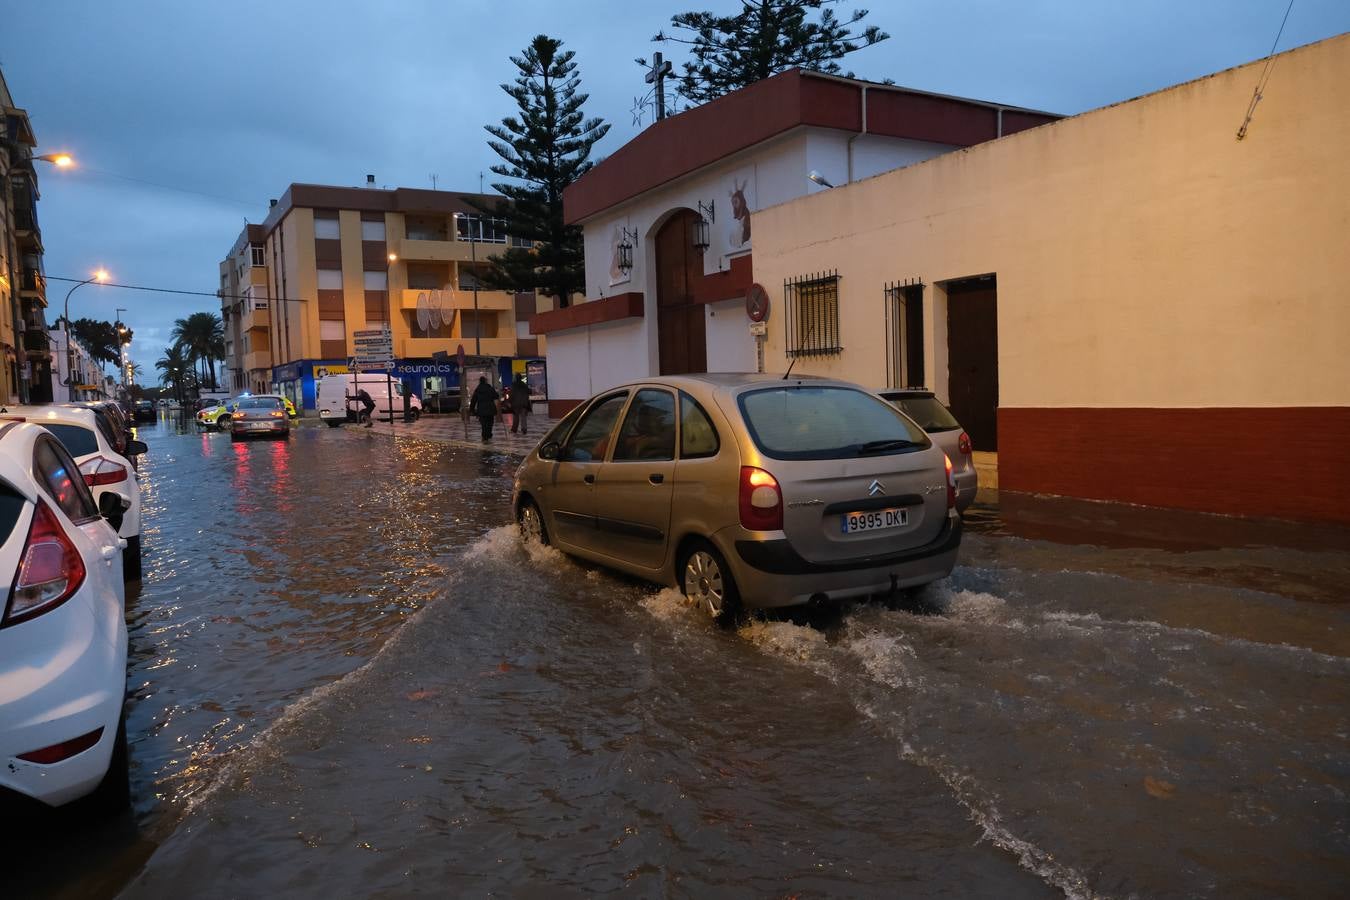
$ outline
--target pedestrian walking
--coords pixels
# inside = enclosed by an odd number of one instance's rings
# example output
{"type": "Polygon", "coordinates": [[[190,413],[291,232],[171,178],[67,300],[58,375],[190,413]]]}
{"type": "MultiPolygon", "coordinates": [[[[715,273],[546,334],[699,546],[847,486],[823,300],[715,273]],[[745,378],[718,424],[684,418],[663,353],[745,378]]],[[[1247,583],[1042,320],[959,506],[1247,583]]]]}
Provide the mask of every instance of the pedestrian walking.
{"type": "Polygon", "coordinates": [[[489,384],[485,376],[480,376],[478,385],[475,389],[470,402],[470,413],[478,417],[481,425],[481,438],[483,442],[492,439],[493,423],[497,415],[498,393],[489,384]]]}
{"type": "Polygon", "coordinates": [[[371,428],[373,424],[373,412],[376,405],[368,392],[363,388],[359,388],[355,399],[362,404],[362,410],[360,415],[358,415],[358,420],[362,415],[366,418],[365,428],[371,428]]]}
{"type": "Polygon", "coordinates": [[[524,373],[518,373],[510,388],[510,405],[512,413],[512,421],[511,432],[516,434],[518,425],[520,434],[527,434],[528,416],[531,410],[531,402],[529,388],[524,373]]]}

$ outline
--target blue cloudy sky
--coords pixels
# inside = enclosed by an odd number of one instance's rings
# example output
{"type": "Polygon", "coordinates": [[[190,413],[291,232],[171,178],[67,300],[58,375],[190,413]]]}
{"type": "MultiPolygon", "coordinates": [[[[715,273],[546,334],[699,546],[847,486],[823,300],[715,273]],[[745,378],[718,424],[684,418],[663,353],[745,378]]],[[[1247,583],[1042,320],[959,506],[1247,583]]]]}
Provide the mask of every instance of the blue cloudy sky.
{"type": "MultiPolygon", "coordinates": [[[[472,190],[494,160],[481,127],[512,111],[498,85],[514,75],[508,59],[540,31],[562,39],[575,51],[590,98],[586,111],[614,123],[599,152],[609,152],[635,135],[630,108],[645,86],[633,58],[657,50],[648,40],[676,12],[691,9],[731,10],[738,0],[667,3],[632,0],[515,0],[509,3],[414,0],[357,3],[352,0],[3,0],[0,4],[0,65],[17,103],[29,111],[43,152],[72,151],[83,163],[77,170],[43,170],[41,216],[48,275],[82,277],[101,264],[121,283],[211,292],[218,283],[217,265],[246,221],[262,221],[268,202],[293,181],[357,185],[373,172],[381,185],[429,187],[434,172],[442,189],[472,190]]],[[[891,38],[844,61],[860,77],[1069,114],[1106,105],[1262,57],[1269,51],[1288,0],[874,0],[867,21],[890,33],[891,38]]],[[[71,315],[112,319],[117,306],[136,332],[131,356],[152,372],[176,318],[218,306],[214,299],[89,286],[74,296],[71,315]]],[[[1350,30],[1350,1],[1296,0],[1279,46],[1285,50],[1350,30]]],[[[50,303],[57,309],[65,290],[53,282],[50,303]]],[[[663,49],[679,63],[680,47],[663,49]]],[[[1234,109],[1235,130],[1245,110],[1234,109]]]]}

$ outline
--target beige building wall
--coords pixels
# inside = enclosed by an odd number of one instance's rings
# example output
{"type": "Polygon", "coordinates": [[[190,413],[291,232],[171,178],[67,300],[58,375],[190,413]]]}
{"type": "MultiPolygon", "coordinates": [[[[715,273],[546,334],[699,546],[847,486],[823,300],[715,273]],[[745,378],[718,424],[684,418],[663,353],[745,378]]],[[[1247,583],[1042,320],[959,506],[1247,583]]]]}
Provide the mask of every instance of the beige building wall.
{"type": "Polygon", "coordinates": [[[928,380],[939,389],[945,384],[945,280],[997,273],[1000,406],[1296,406],[1350,404],[1350,304],[1350,150],[1350,35],[1282,54],[1245,140],[1234,139],[1262,64],[1245,66],[755,213],[755,276],[778,302],[765,349],[769,369],[785,366],[781,308],[783,279],[835,267],[839,270],[842,353],[836,357],[802,357],[794,371],[836,375],[867,383],[884,381],[883,284],[915,276],[925,281],[928,380]]]}

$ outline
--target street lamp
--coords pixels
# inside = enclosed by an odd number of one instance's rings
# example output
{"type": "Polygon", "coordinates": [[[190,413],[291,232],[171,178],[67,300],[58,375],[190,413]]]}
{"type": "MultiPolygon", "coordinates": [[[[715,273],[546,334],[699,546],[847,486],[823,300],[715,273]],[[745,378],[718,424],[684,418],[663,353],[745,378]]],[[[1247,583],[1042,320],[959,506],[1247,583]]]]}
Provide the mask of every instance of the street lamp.
{"type": "Polygon", "coordinates": [[[109,276],[106,270],[100,268],[89,278],[79,282],[72,286],[65,297],[63,318],[66,332],[67,373],[68,399],[73,402],[75,397],[73,362],[74,357],[73,350],[71,324],[69,316],[69,304],[71,295],[79,288],[86,284],[94,282],[104,283],[109,276]]]}
{"type": "Polygon", "coordinates": [[[33,159],[52,163],[54,165],[59,168],[67,168],[74,165],[74,159],[70,154],[62,152],[61,153],[45,154],[33,157],[33,159]]]}
{"type": "Polygon", "coordinates": [[[814,183],[825,188],[833,188],[836,186],[830,182],[817,170],[813,170],[808,173],[807,178],[814,183]]]}
{"type": "MultiPolygon", "coordinates": [[[[473,232],[474,217],[458,213],[453,214],[456,219],[463,217],[467,222],[467,229],[471,246],[471,261],[473,265],[473,281],[472,285],[475,328],[475,356],[481,356],[481,323],[479,315],[478,284],[478,275],[476,265],[476,243],[473,232]]],[[[479,228],[481,237],[481,216],[478,216],[479,228]]]]}

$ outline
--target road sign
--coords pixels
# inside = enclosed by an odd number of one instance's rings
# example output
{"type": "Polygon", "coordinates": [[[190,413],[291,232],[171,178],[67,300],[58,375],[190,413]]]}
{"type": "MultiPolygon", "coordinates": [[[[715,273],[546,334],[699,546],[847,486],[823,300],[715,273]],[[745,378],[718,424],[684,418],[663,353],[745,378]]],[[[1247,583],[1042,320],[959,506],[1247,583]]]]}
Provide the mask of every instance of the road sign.
{"type": "Polygon", "coordinates": [[[393,362],[392,333],[387,329],[370,329],[353,331],[354,364],[361,372],[391,367],[393,362]]]}
{"type": "Polygon", "coordinates": [[[746,309],[748,318],[753,322],[763,322],[768,318],[770,305],[767,292],[761,284],[753,283],[749,288],[746,295],[746,309]]]}

